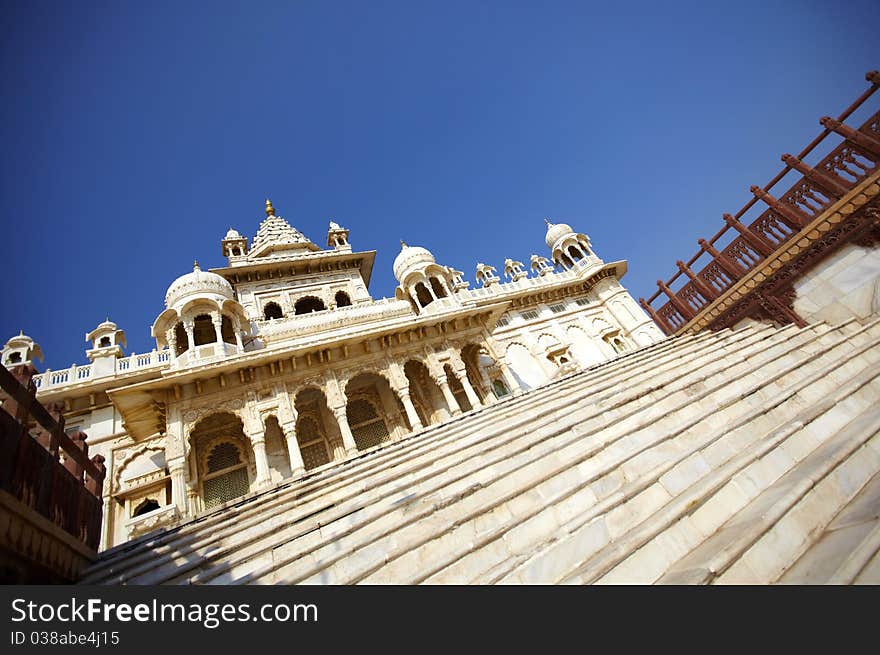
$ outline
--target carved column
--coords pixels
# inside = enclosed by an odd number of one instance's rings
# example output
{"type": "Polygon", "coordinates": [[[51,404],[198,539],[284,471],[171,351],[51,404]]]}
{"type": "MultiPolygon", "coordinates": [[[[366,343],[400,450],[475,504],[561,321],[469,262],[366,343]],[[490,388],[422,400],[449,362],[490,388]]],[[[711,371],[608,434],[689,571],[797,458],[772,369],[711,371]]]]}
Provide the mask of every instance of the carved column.
{"type": "Polygon", "coordinates": [[[444,371],[444,374],[438,378],[438,383],[448,406],[453,416],[457,416],[461,414],[461,409],[450,387],[444,371]]]}
{"type": "Polygon", "coordinates": [[[304,473],[305,469],[304,463],[296,435],[296,423],[287,423],[282,426],[282,430],[285,436],[288,450],[291,472],[292,477],[296,477],[304,473]]]}
{"type": "Polygon", "coordinates": [[[256,467],[256,477],[255,486],[259,487],[268,484],[270,481],[269,467],[265,443],[265,431],[258,431],[249,435],[254,455],[256,467]]]}
{"type": "Polygon", "coordinates": [[[358,449],[354,437],[347,420],[346,408],[344,406],[331,408],[337,422],[342,438],[345,451],[347,456],[352,456],[358,453],[358,449]]]}
{"type": "Polygon", "coordinates": [[[184,322],[184,329],[186,333],[188,341],[188,350],[192,350],[195,346],[194,341],[194,324],[192,321],[184,322]]]}
{"type": "Polygon", "coordinates": [[[211,317],[215,332],[216,341],[219,345],[223,343],[222,332],[222,317],[219,312],[212,312],[211,317]]]}
{"type": "Polygon", "coordinates": [[[176,361],[176,352],[177,344],[176,331],[174,327],[166,331],[166,340],[168,344],[170,358],[172,363],[176,361]]]}
{"type": "Polygon", "coordinates": [[[186,462],[184,456],[179,456],[167,462],[171,479],[172,499],[178,510],[183,515],[188,515],[189,511],[187,497],[186,470],[186,462]]]}
{"type": "Polygon", "coordinates": [[[463,367],[454,371],[459,380],[464,390],[466,396],[471,405],[475,409],[480,408],[482,405],[479,398],[470,382],[469,377],[468,379],[466,368],[463,367]]]}
{"type": "Polygon", "coordinates": [[[412,427],[413,432],[422,430],[424,427],[416,411],[410,395],[408,387],[400,387],[393,390],[400,398],[405,410],[409,422],[412,427]]]}

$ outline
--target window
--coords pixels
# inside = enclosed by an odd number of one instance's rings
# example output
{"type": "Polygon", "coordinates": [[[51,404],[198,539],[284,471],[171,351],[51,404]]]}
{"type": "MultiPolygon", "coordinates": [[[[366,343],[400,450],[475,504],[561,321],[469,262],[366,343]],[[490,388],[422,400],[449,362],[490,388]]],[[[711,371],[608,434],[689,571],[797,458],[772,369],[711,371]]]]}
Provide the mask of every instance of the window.
{"type": "Polygon", "coordinates": [[[552,313],[559,313],[565,311],[565,305],[563,304],[554,304],[556,305],[552,305],[549,307],[552,313]]]}
{"type": "Polygon", "coordinates": [[[216,332],[211,317],[203,314],[195,317],[193,330],[194,336],[194,345],[197,346],[215,342],[216,340],[216,332]]]}
{"type": "Polygon", "coordinates": [[[580,298],[575,301],[577,305],[582,306],[586,306],[590,304],[591,302],[589,298],[583,297],[585,298],[580,298]]]}
{"type": "Polygon", "coordinates": [[[538,311],[534,310],[527,310],[529,311],[522,312],[521,315],[524,320],[531,320],[538,319],[539,315],[538,311]]]}
{"type": "Polygon", "coordinates": [[[213,447],[207,458],[207,471],[204,477],[203,484],[205,507],[210,508],[246,494],[250,490],[246,465],[242,460],[239,449],[232,442],[224,441],[213,447]]]}
{"type": "Polygon", "coordinates": [[[22,359],[21,354],[22,353],[16,352],[10,354],[7,360],[8,363],[21,363],[22,359]]]}
{"type": "Polygon", "coordinates": [[[500,398],[501,397],[508,395],[509,391],[503,381],[499,380],[494,380],[492,384],[495,395],[500,398]]]}
{"type": "Polygon", "coordinates": [[[439,299],[447,296],[445,289],[439,280],[435,277],[431,277],[429,280],[435,296],[439,299]]]}
{"type": "Polygon", "coordinates": [[[187,333],[182,323],[178,323],[175,328],[175,340],[176,344],[175,355],[178,356],[188,350],[189,346],[187,333]]]}
{"type": "Polygon", "coordinates": [[[507,326],[510,322],[509,316],[505,314],[505,315],[501,316],[497,322],[496,326],[498,327],[502,327],[507,326]]]}
{"type": "Polygon", "coordinates": [[[342,291],[338,291],[335,295],[335,301],[337,307],[342,307],[351,306],[351,301],[349,296],[346,292],[342,291]]]}
{"type": "Polygon", "coordinates": [[[294,309],[296,315],[300,315],[325,310],[326,308],[322,300],[313,296],[307,296],[300,299],[295,303],[294,309]]]}
{"type": "Polygon", "coordinates": [[[110,338],[109,336],[105,336],[100,339],[99,343],[99,347],[109,347],[111,344],[110,338]]]}
{"type": "Polygon", "coordinates": [[[135,508],[132,514],[132,517],[137,517],[160,508],[159,504],[156,500],[151,498],[147,498],[135,508]]]}
{"type": "Polygon", "coordinates": [[[387,427],[384,421],[378,414],[373,404],[364,399],[356,399],[349,402],[347,406],[347,418],[358,449],[362,450],[377,445],[388,438],[389,434],[387,427]]]}
{"type": "Polygon", "coordinates": [[[265,319],[269,320],[274,319],[279,319],[283,317],[283,313],[281,307],[277,303],[273,302],[268,302],[264,307],[264,315],[265,319]]]}
{"type": "Polygon", "coordinates": [[[418,282],[415,288],[417,299],[419,304],[424,308],[434,300],[430,293],[422,282],[418,282]]]}

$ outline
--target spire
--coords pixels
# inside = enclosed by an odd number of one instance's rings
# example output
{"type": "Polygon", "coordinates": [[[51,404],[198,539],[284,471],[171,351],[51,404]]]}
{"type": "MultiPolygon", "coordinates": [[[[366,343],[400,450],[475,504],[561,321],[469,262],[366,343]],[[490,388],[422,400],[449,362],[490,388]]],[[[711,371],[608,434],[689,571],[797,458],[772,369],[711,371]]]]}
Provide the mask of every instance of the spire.
{"type": "Polygon", "coordinates": [[[546,225],[548,226],[552,225],[548,218],[545,218],[543,219],[546,225]]]}
{"type": "Polygon", "coordinates": [[[407,248],[408,246],[401,238],[400,242],[402,250],[403,248],[407,248]]]}
{"type": "Polygon", "coordinates": [[[193,266],[193,271],[200,271],[200,268],[197,260],[195,260],[193,266]]]}
{"type": "Polygon", "coordinates": [[[272,207],[271,201],[267,198],[265,202],[265,211],[267,216],[273,216],[275,215],[275,211],[273,205],[272,207]]]}

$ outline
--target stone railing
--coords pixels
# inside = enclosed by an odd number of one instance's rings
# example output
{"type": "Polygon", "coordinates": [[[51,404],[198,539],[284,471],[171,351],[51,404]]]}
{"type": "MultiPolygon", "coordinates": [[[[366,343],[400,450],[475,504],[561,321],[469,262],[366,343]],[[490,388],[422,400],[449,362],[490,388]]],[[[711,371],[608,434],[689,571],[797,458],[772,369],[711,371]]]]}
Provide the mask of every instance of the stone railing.
{"type": "Polygon", "coordinates": [[[700,250],[686,262],[677,261],[678,271],[665,282],[658,280],[658,290],[648,300],[640,299],[640,304],[667,335],[683,331],[707,308],[765,260],[800,234],[801,230],[878,170],[880,162],[880,110],[870,117],[856,130],[843,122],[880,87],[880,72],[872,71],[865,76],[872,86],[835,120],[825,116],[819,121],[825,129],[795,157],[789,154],[781,155],[785,166],[765,187],[751,186],[753,196],[736,215],[724,214],[725,225],[709,240],[698,239],[700,250]],[[808,165],[804,160],[822,143],[827,149],[829,137],[842,137],[842,141],[814,165],[808,165]],[[795,182],[781,193],[772,190],[784,179],[795,182]],[[659,299],[667,301],[656,308],[651,305],[659,299]]]}
{"type": "MultiPolygon", "coordinates": [[[[37,389],[42,391],[48,388],[60,387],[77,384],[94,378],[93,372],[94,364],[80,365],[73,364],[70,368],[53,371],[48,369],[42,374],[35,375],[33,379],[37,389]]],[[[154,350],[149,353],[139,354],[133,353],[129,356],[115,359],[113,375],[122,375],[130,372],[155,368],[157,369],[167,367],[171,359],[170,351],[166,349],[160,351],[154,350]]]]}
{"type": "Polygon", "coordinates": [[[386,320],[410,314],[412,310],[408,302],[392,298],[385,298],[369,303],[364,303],[300,315],[294,315],[279,319],[263,319],[254,321],[257,328],[257,336],[277,337],[284,336],[304,336],[310,334],[386,320]]]}
{"type": "Polygon", "coordinates": [[[496,283],[488,287],[480,287],[458,291],[456,295],[461,301],[474,300],[482,300],[493,296],[501,298],[508,294],[518,293],[524,291],[538,291],[544,288],[554,287],[567,281],[573,282],[583,277],[584,271],[600,267],[605,263],[596,256],[589,256],[577,261],[571,269],[559,272],[554,271],[544,275],[536,275],[528,277],[524,277],[514,281],[496,283]]]}

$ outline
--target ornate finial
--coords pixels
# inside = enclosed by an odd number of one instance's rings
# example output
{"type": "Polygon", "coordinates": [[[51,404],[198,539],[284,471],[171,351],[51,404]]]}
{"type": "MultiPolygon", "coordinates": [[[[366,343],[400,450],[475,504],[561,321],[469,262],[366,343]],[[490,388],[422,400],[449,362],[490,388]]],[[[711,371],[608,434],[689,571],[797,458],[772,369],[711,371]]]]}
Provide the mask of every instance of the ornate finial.
{"type": "Polygon", "coordinates": [[[265,211],[267,216],[273,216],[275,215],[275,211],[273,205],[272,207],[271,201],[267,198],[265,202],[265,211]]]}
{"type": "Polygon", "coordinates": [[[408,246],[401,238],[400,243],[402,248],[407,248],[408,246]]]}
{"type": "Polygon", "coordinates": [[[545,218],[543,219],[545,223],[548,227],[552,225],[548,218],[545,218]]]}
{"type": "Polygon", "coordinates": [[[193,271],[200,271],[200,268],[197,260],[195,260],[193,266],[193,271]]]}

